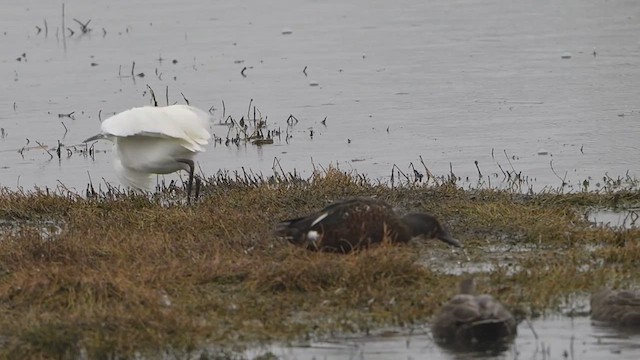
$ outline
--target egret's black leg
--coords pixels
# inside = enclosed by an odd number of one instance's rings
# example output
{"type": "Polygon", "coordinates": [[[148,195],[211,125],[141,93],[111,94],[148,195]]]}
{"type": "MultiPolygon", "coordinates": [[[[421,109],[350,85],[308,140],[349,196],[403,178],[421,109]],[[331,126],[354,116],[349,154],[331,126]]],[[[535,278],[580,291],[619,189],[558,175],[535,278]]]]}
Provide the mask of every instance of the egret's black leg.
{"type": "Polygon", "coordinates": [[[189,178],[187,188],[187,203],[190,204],[191,202],[191,193],[193,184],[194,172],[194,164],[193,160],[189,159],[177,159],[178,162],[181,162],[189,166],[189,178]]]}
{"type": "Polygon", "coordinates": [[[200,177],[196,176],[195,179],[196,183],[196,187],[195,191],[194,200],[196,200],[199,198],[201,186],[201,181],[200,177]]]}

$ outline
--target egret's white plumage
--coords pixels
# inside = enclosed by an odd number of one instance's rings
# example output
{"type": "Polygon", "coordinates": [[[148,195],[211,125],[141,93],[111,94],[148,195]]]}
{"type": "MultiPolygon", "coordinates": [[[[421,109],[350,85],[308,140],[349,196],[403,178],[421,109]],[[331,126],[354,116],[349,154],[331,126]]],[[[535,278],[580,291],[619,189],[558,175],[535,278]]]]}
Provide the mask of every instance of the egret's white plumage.
{"type": "Polygon", "coordinates": [[[188,105],[173,105],[165,107],[145,107],[133,108],[117,114],[103,121],[101,125],[101,133],[86,140],[84,142],[100,139],[106,139],[114,142],[114,168],[118,176],[125,185],[138,189],[145,190],[149,189],[151,174],[167,174],[184,169],[190,172],[188,191],[190,192],[193,178],[193,159],[196,153],[203,152],[211,136],[209,132],[209,113],[188,105]]]}

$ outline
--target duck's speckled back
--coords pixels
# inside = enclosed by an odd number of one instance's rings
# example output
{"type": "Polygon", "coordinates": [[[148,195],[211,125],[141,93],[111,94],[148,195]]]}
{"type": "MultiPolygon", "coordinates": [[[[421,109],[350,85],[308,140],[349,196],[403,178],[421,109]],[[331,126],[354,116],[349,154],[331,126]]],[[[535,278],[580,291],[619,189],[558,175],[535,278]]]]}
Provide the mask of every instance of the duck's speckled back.
{"type": "Polygon", "coordinates": [[[591,295],[591,316],[593,320],[604,321],[616,326],[631,327],[640,329],[640,291],[603,289],[591,295]]]}
{"type": "Polygon", "coordinates": [[[474,288],[468,279],[462,282],[461,291],[465,292],[455,296],[440,309],[435,316],[432,326],[434,338],[441,343],[447,345],[457,345],[461,346],[482,345],[494,343],[506,343],[515,337],[517,330],[517,322],[511,313],[503,307],[504,306],[489,294],[475,295],[468,293],[474,288]]]}

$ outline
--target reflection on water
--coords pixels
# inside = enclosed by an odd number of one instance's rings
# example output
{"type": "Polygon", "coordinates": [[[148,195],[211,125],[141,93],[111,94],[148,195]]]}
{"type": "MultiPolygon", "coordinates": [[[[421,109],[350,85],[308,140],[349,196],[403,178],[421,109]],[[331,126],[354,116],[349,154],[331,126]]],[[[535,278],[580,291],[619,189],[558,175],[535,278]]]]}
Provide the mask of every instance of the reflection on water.
{"type": "Polygon", "coordinates": [[[598,226],[607,226],[615,228],[630,228],[640,226],[640,209],[592,209],[587,212],[586,217],[590,221],[598,226]]]}
{"type": "Polygon", "coordinates": [[[245,354],[251,359],[269,352],[283,360],[340,359],[361,359],[365,360],[400,359],[520,359],[540,360],[545,359],[620,359],[638,359],[640,355],[640,333],[625,333],[604,326],[592,325],[588,317],[569,318],[565,317],[551,317],[532,321],[532,326],[536,333],[524,322],[519,325],[517,337],[514,344],[501,354],[489,352],[457,352],[445,349],[435,345],[427,329],[417,329],[412,334],[397,332],[387,332],[371,336],[339,338],[333,341],[315,342],[303,345],[283,346],[269,346],[249,351],[245,354]]]}

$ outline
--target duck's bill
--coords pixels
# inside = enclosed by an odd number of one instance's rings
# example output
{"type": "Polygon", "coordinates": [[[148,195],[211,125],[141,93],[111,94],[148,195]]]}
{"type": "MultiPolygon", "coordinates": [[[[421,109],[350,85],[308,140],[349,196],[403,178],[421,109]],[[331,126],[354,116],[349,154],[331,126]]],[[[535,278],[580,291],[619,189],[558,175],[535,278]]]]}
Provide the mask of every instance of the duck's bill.
{"type": "Polygon", "coordinates": [[[105,138],[104,134],[100,133],[93,136],[84,140],[83,143],[86,143],[92,141],[98,140],[105,139],[105,138]]]}
{"type": "Polygon", "coordinates": [[[447,233],[439,235],[436,238],[452,246],[459,247],[463,247],[462,243],[458,240],[454,238],[450,235],[447,233]]]}

